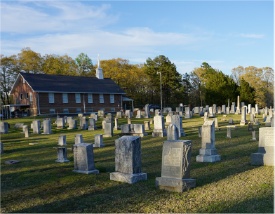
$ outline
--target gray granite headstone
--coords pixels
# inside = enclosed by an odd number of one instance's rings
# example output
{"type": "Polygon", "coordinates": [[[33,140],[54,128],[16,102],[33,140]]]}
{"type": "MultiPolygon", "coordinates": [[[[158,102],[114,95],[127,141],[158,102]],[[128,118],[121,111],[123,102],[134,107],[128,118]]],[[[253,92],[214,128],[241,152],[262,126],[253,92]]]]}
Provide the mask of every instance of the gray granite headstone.
{"type": "Polygon", "coordinates": [[[65,125],[65,123],[64,118],[57,118],[56,120],[57,128],[59,129],[63,129],[65,125]]]}
{"type": "Polygon", "coordinates": [[[252,132],[252,140],[254,141],[258,140],[256,138],[256,131],[254,129],[252,132]]]}
{"type": "Polygon", "coordinates": [[[105,125],[104,133],[104,137],[113,137],[113,127],[112,123],[106,122],[105,125]]]}
{"type": "Polygon", "coordinates": [[[261,127],[263,128],[259,128],[259,141],[258,152],[256,153],[252,153],[251,156],[251,164],[254,165],[260,166],[261,165],[274,166],[274,128],[272,127],[261,127]]]}
{"type": "Polygon", "coordinates": [[[168,142],[170,140],[178,140],[179,138],[178,129],[174,124],[170,124],[167,129],[167,138],[168,142]]]}
{"type": "Polygon", "coordinates": [[[188,190],[196,186],[196,180],[190,178],[190,174],[191,152],[191,140],[173,140],[171,141],[165,141],[163,144],[162,158],[161,177],[156,177],[156,186],[162,189],[169,190],[167,191],[182,192],[188,190]]]}
{"type": "Polygon", "coordinates": [[[228,126],[227,129],[227,136],[225,137],[230,138],[232,137],[231,134],[231,127],[228,126]]]}
{"type": "Polygon", "coordinates": [[[96,130],[97,129],[96,126],[96,120],[93,118],[89,118],[89,123],[88,130],[96,130]]]}
{"type": "Polygon", "coordinates": [[[100,172],[96,169],[95,168],[94,159],[93,146],[92,144],[82,143],[78,143],[80,144],[75,144],[74,147],[73,152],[74,150],[74,168],[73,172],[88,174],[97,174],[100,172]]]}
{"type": "Polygon", "coordinates": [[[94,147],[98,147],[99,148],[104,147],[103,140],[103,135],[102,134],[98,134],[96,135],[95,136],[95,140],[93,146],[94,147]]]}
{"type": "Polygon", "coordinates": [[[75,144],[77,144],[84,143],[82,134],[76,134],[75,137],[75,144]]]}
{"type": "Polygon", "coordinates": [[[69,161],[67,158],[67,148],[65,147],[58,147],[57,150],[57,158],[56,162],[62,163],[66,162],[70,162],[69,161]]]}
{"type": "Polygon", "coordinates": [[[217,151],[215,147],[215,132],[214,121],[206,121],[202,127],[202,147],[199,151],[199,155],[197,156],[196,157],[196,161],[199,162],[214,162],[219,161],[221,160],[221,156],[217,154],[217,151]]]}
{"type": "Polygon", "coordinates": [[[175,125],[177,127],[179,138],[185,136],[184,129],[183,131],[182,124],[182,117],[178,115],[173,115],[171,121],[171,123],[175,125]]]}
{"type": "Polygon", "coordinates": [[[113,130],[119,130],[118,123],[118,118],[114,118],[114,126],[113,130]]]}
{"type": "Polygon", "coordinates": [[[66,144],[66,135],[60,135],[58,141],[58,145],[61,146],[65,146],[66,144]]]}
{"type": "Polygon", "coordinates": [[[149,104],[146,104],[144,108],[145,110],[145,118],[150,118],[150,113],[149,104]]]}
{"type": "Polygon", "coordinates": [[[69,119],[71,120],[68,120],[69,127],[67,128],[70,129],[76,129],[77,127],[77,120],[73,119],[69,119]]]}
{"type": "Polygon", "coordinates": [[[200,127],[202,126],[198,127],[198,137],[201,138],[201,133],[202,127],[200,127]]]}
{"type": "Polygon", "coordinates": [[[122,136],[122,137],[116,140],[115,143],[115,172],[111,173],[110,174],[110,180],[118,181],[128,183],[130,184],[138,182],[138,181],[147,180],[147,173],[142,173],[141,168],[141,138],[136,136],[122,136]]]}
{"type": "Polygon", "coordinates": [[[51,130],[51,120],[50,119],[47,119],[43,120],[43,134],[51,134],[52,133],[51,130]]]}
{"type": "Polygon", "coordinates": [[[28,138],[29,136],[29,130],[27,125],[23,125],[23,129],[22,127],[23,131],[23,132],[25,136],[25,138],[28,138]]]}
{"type": "MultiPolygon", "coordinates": [[[[240,125],[243,126],[247,123],[246,118],[246,107],[244,106],[242,107],[241,116],[241,120],[240,125]]],[[[237,111],[236,114],[238,113],[237,111]]]]}
{"type": "Polygon", "coordinates": [[[33,129],[33,133],[36,134],[40,134],[41,124],[42,123],[38,120],[34,120],[32,123],[33,129]]]}
{"type": "Polygon", "coordinates": [[[80,127],[78,127],[82,130],[87,130],[88,129],[88,125],[87,122],[86,117],[82,116],[84,117],[80,117],[79,119],[80,127]]]}
{"type": "Polygon", "coordinates": [[[151,129],[150,126],[150,121],[144,121],[144,125],[145,131],[147,131],[151,129]]]}
{"type": "Polygon", "coordinates": [[[155,137],[165,137],[167,135],[166,130],[164,124],[164,120],[163,116],[159,115],[155,115],[157,116],[154,116],[154,129],[152,133],[152,136],[155,137]]]}

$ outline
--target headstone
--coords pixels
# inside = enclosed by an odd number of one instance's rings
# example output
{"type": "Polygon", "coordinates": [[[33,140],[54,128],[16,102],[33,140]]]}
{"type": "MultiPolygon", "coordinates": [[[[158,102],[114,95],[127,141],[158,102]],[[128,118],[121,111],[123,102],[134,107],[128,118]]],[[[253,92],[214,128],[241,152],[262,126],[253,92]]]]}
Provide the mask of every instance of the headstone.
{"type": "Polygon", "coordinates": [[[118,123],[118,118],[115,118],[114,121],[114,126],[113,130],[119,130],[118,123]]]}
{"type": "Polygon", "coordinates": [[[225,137],[230,138],[232,138],[231,133],[231,127],[229,126],[227,126],[227,136],[225,137]]]}
{"type": "Polygon", "coordinates": [[[152,136],[155,137],[165,137],[167,134],[165,129],[163,116],[159,115],[155,116],[154,117],[154,129],[152,133],[152,136]]]}
{"type": "Polygon", "coordinates": [[[66,146],[66,135],[60,135],[58,141],[58,145],[61,146],[66,146]]]}
{"type": "Polygon", "coordinates": [[[167,140],[169,141],[174,140],[178,140],[179,138],[178,128],[173,124],[170,124],[167,129],[167,140]]]}
{"type": "Polygon", "coordinates": [[[68,120],[69,127],[67,128],[70,129],[76,129],[77,127],[77,120],[73,119],[69,119],[71,120],[68,120]]]}
{"type": "Polygon", "coordinates": [[[80,128],[79,126],[80,130],[87,130],[88,129],[88,125],[87,122],[86,117],[80,117],[79,122],[80,120],[80,128]]]}
{"type": "Polygon", "coordinates": [[[127,183],[132,184],[138,182],[138,181],[147,180],[147,173],[142,173],[141,168],[141,138],[136,136],[122,136],[122,137],[116,140],[115,141],[115,172],[111,173],[110,174],[110,180],[118,181],[127,183]]]}
{"type": "Polygon", "coordinates": [[[228,124],[233,125],[234,123],[233,119],[231,118],[229,118],[228,123],[228,124]]]}
{"type": "Polygon", "coordinates": [[[266,118],[264,122],[265,122],[265,126],[267,127],[271,127],[271,118],[268,114],[268,116],[266,116],[266,118]]]}
{"type": "Polygon", "coordinates": [[[122,118],[122,113],[123,112],[120,111],[116,112],[116,118],[122,118]]]}
{"type": "Polygon", "coordinates": [[[145,131],[144,124],[131,124],[130,126],[132,131],[133,131],[132,135],[134,136],[138,136],[143,137],[147,135],[148,135],[145,131]]]}
{"type": "Polygon", "coordinates": [[[255,104],[255,114],[259,114],[259,111],[258,104],[255,104]]]}
{"type": "Polygon", "coordinates": [[[144,127],[145,131],[147,131],[151,129],[150,126],[150,121],[144,121],[144,127]]]}
{"type": "Polygon", "coordinates": [[[156,177],[156,186],[161,189],[167,190],[169,191],[180,192],[180,193],[196,186],[196,180],[190,178],[190,174],[191,152],[191,140],[174,140],[172,141],[165,141],[163,145],[162,158],[161,177],[156,177]]]}
{"type": "Polygon", "coordinates": [[[94,113],[91,113],[90,115],[90,119],[91,118],[95,119],[96,122],[98,119],[98,115],[94,113]]]}
{"type": "Polygon", "coordinates": [[[222,105],[221,113],[224,114],[226,113],[226,105],[222,105]]]}
{"type": "Polygon", "coordinates": [[[194,114],[199,114],[200,112],[200,107],[194,107],[194,114]]]}
{"type": "Polygon", "coordinates": [[[248,131],[253,131],[254,130],[253,127],[253,123],[249,122],[248,125],[248,131]]]}
{"type": "Polygon", "coordinates": [[[139,111],[138,109],[136,116],[136,118],[142,118],[141,113],[140,109],[139,111]]]}
{"type": "Polygon", "coordinates": [[[57,147],[57,158],[56,162],[62,163],[66,162],[70,162],[69,161],[67,158],[67,148],[65,147],[57,147]]]}
{"type": "Polygon", "coordinates": [[[206,121],[202,127],[202,147],[199,151],[199,155],[197,156],[196,157],[196,161],[199,162],[214,162],[219,161],[221,160],[221,156],[217,154],[217,151],[215,147],[215,132],[214,121],[206,121]]]}
{"type": "Polygon", "coordinates": [[[16,123],[14,126],[15,129],[23,128],[24,124],[25,123],[16,123]]]}
{"type": "Polygon", "coordinates": [[[230,108],[228,107],[226,107],[226,114],[230,114],[230,108]]]}
{"type": "Polygon", "coordinates": [[[63,129],[65,125],[65,123],[64,118],[57,118],[56,120],[56,124],[58,129],[63,129]]]}
{"type": "Polygon", "coordinates": [[[40,134],[41,124],[42,123],[38,120],[34,120],[32,123],[33,127],[33,133],[36,134],[40,134]]]}
{"type": "Polygon", "coordinates": [[[98,134],[96,135],[95,136],[95,140],[93,146],[94,147],[100,147],[98,148],[104,147],[103,140],[103,135],[102,134],[98,134]]]}
{"type": "Polygon", "coordinates": [[[201,128],[202,130],[201,126],[199,127],[198,128],[198,137],[201,138],[201,128]]]}
{"type": "Polygon", "coordinates": [[[84,143],[82,134],[76,134],[75,137],[75,144],[77,144],[84,143]]]}
{"type": "Polygon", "coordinates": [[[215,115],[217,113],[217,109],[216,104],[213,104],[212,109],[213,107],[213,114],[215,115]]]}
{"type": "Polygon", "coordinates": [[[105,114],[104,110],[98,110],[98,115],[97,113],[98,117],[102,118],[106,115],[105,114]]]}
{"type": "Polygon", "coordinates": [[[74,150],[74,168],[73,172],[88,174],[98,174],[99,172],[96,168],[95,170],[94,159],[93,146],[92,144],[82,143],[78,143],[80,144],[75,144],[74,147],[73,152],[74,150]]]}
{"type": "Polygon", "coordinates": [[[251,164],[254,165],[260,166],[263,165],[270,166],[274,166],[274,128],[272,127],[262,127],[264,128],[259,128],[259,141],[258,152],[256,153],[252,153],[251,156],[251,164]]]}
{"type": "Polygon", "coordinates": [[[209,107],[208,116],[210,118],[216,117],[215,116],[215,115],[213,111],[213,107],[209,107]]]}
{"type": "Polygon", "coordinates": [[[29,130],[27,125],[23,125],[22,129],[26,139],[27,138],[29,137],[29,130]]]}
{"type": "Polygon", "coordinates": [[[254,123],[255,121],[255,115],[251,113],[250,114],[250,122],[254,123]]]}
{"type": "Polygon", "coordinates": [[[155,116],[160,115],[160,109],[155,109],[155,116]]]}
{"type": "Polygon", "coordinates": [[[50,119],[47,119],[43,120],[43,134],[51,134],[51,120],[50,119]]]}
{"type": "Polygon", "coordinates": [[[173,115],[172,117],[171,124],[173,124],[177,127],[178,133],[179,138],[185,136],[184,129],[183,131],[182,124],[182,117],[181,117],[178,115],[173,115]]]}
{"type": "Polygon", "coordinates": [[[249,115],[251,112],[251,103],[250,105],[249,103],[247,109],[248,107],[247,112],[249,115]]]}
{"type": "Polygon", "coordinates": [[[127,123],[130,124],[131,124],[131,119],[129,118],[127,118],[127,123]]]}
{"type": "Polygon", "coordinates": [[[240,125],[243,126],[247,123],[246,118],[246,107],[242,107],[241,116],[241,120],[240,125]]]}
{"type": "Polygon", "coordinates": [[[168,114],[165,118],[166,121],[165,122],[166,126],[167,125],[171,124],[172,119],[172,115],[168,114]]]}
{"type": "Polygon", "coordinates": [[[125,110],[125,117],[130,118],[132,118],[132,114],[131,110],[125,110]]]}
{"type": "Polygon", "coordinates": [[[235,113],[235,102],[232,102],[230,113],[233,114],[235,113]]]}
{"type": "Polygon", "coordinates": [[[96,120],[93,118],[89,118],[89,123],[88,130],[96,130],[97,129],[96,124],[96,120]]]}
{"type": "Polygon", "coordinates": [[[110,123],[106,122],[104,132],[104,137],[113,137],[113,127],[112,123],[110,123]]]}
{"type": "Polygon", "coordinates": [[[145,118],[150,118],[150,113],[149,104],[146,104],[144,108],[145,110],[145,118]]]}
{"type": "Polygon", "coordinates": [[[3,154],[4,152],[4,146],[2,142],[0,142],[0,154],[3,154]]]}
{"type": "Polygon", "coordinates": [[[187,119],[191,118],[190,113],[190,108],[189,107],[185,107],[185,118],[187,119]]]}
{"type": "Polygon", "coordinates": [[[218,118],[214,118],[215,128],[217,130],[219,130],[218,118]]]}
{"type": "Polygon", "coordinates": [[[258,140],[256,138],[256,131],[254,129],[252,132],[252,140],[254,141],[258,140]]]}
{"type": "Polygon", "coordinates": [[[240,114],[240,98],[241,97],[237,96],[237,106],[235,114],[240,114]]]}
{"type": "Polygon", "coordinates": [[[103,120],[102,123],[102,128],[104,131],[105,128],[106,120],[103,120]]]}

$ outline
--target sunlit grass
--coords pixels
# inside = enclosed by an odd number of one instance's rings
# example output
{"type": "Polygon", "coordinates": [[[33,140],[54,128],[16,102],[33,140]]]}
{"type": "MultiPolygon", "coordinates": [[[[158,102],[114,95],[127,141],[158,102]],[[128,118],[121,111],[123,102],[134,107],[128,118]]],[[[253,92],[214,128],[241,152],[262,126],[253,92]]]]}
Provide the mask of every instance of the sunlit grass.
{"type": "MultiPolygon", "coordinates": [[[[203,124],[203,118],[196,115],[191,119],[183,119],[183,126],[186,136],[180,139],[192,141],[191,178],[196,179],[197,187],[182,193],[177,193],[160,190],[155,187],[155,178],[161,176],[162,145],[166,138],[151,138],[152,130],[148,132],[148,136],[141,138],[142,148],[142,171],[148,174],[148,180],[131,185],[110,180],[110,172],[115,171],[115,140],[120,137],[120,131],[114,131],[114,137],[104,138],[105,148],[94,148],[95,167],[101,172],[97,175],[80,174],[72,172],[74,166],[72,148],[76,134],[82,134],[85,143],[94,143],[94,135],[105,133],[101,128],[101,119],[97,123],[98,131],[80,130],[56,129],[56,125],[52,125],[53,135],[36,135],[31,133],[29,138],[25,138],[22,129],[14,129],[15,123],[22,123],[30,125],[33,118],[27,118],[8,120],[10,124],[9,134],[1,134],[1,140],[4,144],[4,152],[1,156],[1,206],[2,212],[30,213],[66,213],[70,212],[89,213],[98,213],[159,212],[163,213],[174,212],[181,213],[220,212],[273,213],[274,185],[274,167],[263,166],[259,167],[250,165],[250,154],[257,151],[258,142],[251,140],[252,136],[245,126],[239,126],[240,115],[229,115],[225,117],[218,114],[219,128],[216,132],[216,147],[222,161],[214,163],[199,163],[195,161],[201,147],[201,140],[198,136],[198,127],[203,124]],[[56,163],[57,155],[56,150],[58,138],[62,134],[66,135],[69,163],[56,163]],[[232,139],[226,138],[227,127],[229,118],[233,118],[237,128],[232,130],[232,139]],[[17,159],[21,162],[13,165],[6,165],[5,160],[17,159]],[[33,146],[28,143],[39,143],[33,146]]],[[[132,123],[143,123],[146,119],[133,118],[132,123]]],[[[127,123],[127,119],[119,119],[119,125],[127,123]]],[[[256,135],[258,140],[258,129],[256,135]]],[[[258,117],[262,123],[262,118],[258,117]]]]}

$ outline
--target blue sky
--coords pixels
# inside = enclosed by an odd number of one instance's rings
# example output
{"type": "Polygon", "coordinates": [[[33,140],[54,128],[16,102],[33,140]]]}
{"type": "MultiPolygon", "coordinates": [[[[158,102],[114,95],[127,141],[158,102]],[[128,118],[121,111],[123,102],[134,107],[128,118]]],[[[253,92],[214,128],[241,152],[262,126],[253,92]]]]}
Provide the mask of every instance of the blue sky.
{"type": "Polygon", "coordinates": [[[205,61],[213,67],[222,71],[230,76],[232,68],[239,66],[274,67],[274,6],[273,1],[161,1],[69,1],[60,1],[56,0],[40,1],[23,0],[19,1],[1,0],[1,54],[8,56],[19,53],[22,48],[28,47],[42,55],[49,54],[68,55],[74,59],[82,52],[87,54],[96,65],[98,53],[101,59],[123,58],[134,64],[145,63],[147,58],[154,58],[160,55],[165,55],[171,62],[175,64],[179,73],[187,73],[198,67],[205,61]]]}

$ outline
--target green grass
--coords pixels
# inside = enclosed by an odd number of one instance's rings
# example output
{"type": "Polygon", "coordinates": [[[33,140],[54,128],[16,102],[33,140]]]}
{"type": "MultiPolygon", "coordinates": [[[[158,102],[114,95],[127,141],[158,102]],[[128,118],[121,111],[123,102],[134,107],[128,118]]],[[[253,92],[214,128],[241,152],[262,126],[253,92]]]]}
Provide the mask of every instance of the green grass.
{"type": "MultiPolygon", "coordinates": [[[[155,179],[160,176],[161,172],[162,142],[167,138],[151,138],[152,131],[148,131],[148,136],[141,138],[142,148],[142,172],[147,173],[148,180],[133,184],[127,184],[109,180],[109,174],[115,170],[114,141],[120,137],[120,131],[115,131],[113,138],[104,138],[105,148],[94,148],[95,167],[101,172],[97,175],[80,174],[72,172],[74,166],[72,148],[75,134],[82,134],[85,142],[93,143],[95,134],[104,134],[101,129],[95,131],[58,129],[52,126],[53,134],[49,135],[35,135],[31,133],[29,138],[25,138],[21,129],[14,129],[14,124],[20,122],[30,125],[33,118],[7,120],[11,125],[8,134],[1,134],[1,140],[4,145],[4,152],[1,156],[1,213],[68,213],[72,212],[87,213],[113,213],[118,212],[123,213],[134,212],[167,213],[171,212],[184,213],[258,213],[273,213],[274,207],[273,203],[274,197],[274,167],[262,166],[258,167],[250,165],[250,154],[256,152],[258,147],[258,141],[251,141],[252,136],[251,132],[247,131],[247,126],[239,127],[240,115],[229,115],[225,118],[218,114],[220,130],[216,130],[216,146],[218,153],[221,157],[221,161],[214,163],[199,163],[195,161],[201,147],[201,140],[198,136],[198,126],[203,125],[203,119],[197,116],[190,119],[183,119],[183,127],[187,136],[180,138],[184,140],[192,140],[191,178],[196,179],[196,188],[182,193],[177,193],[160,190],[155,187],[155,179]],[[57,156],[55,147],[57,146],[59,134],[66,134],[67,138],[68,158],[71,162],[65,163],[56,163],[57,156]],[[226,126],[230,117],[234,119],[237,128],[232,130],[232,139],[226,138],[226,126]],[[13,165],[6,165],[4,161],[13,159],[22,161],[13,165]],[[39,144],[30,146],[31,141],[39,144]]],[[[132,119],[132,123],[143,123],[144,119],[132,119]]],[[[119,124],[126,124],[126,119],[119,119],[119,124]]],[[[97,121],[97,126],[101,128],[101,121],[97,121]]],[[[258,140],[258,129],[256,135],[258,140]]],[[[262,118],[258,117],[262,123],[262,118]]]]}

